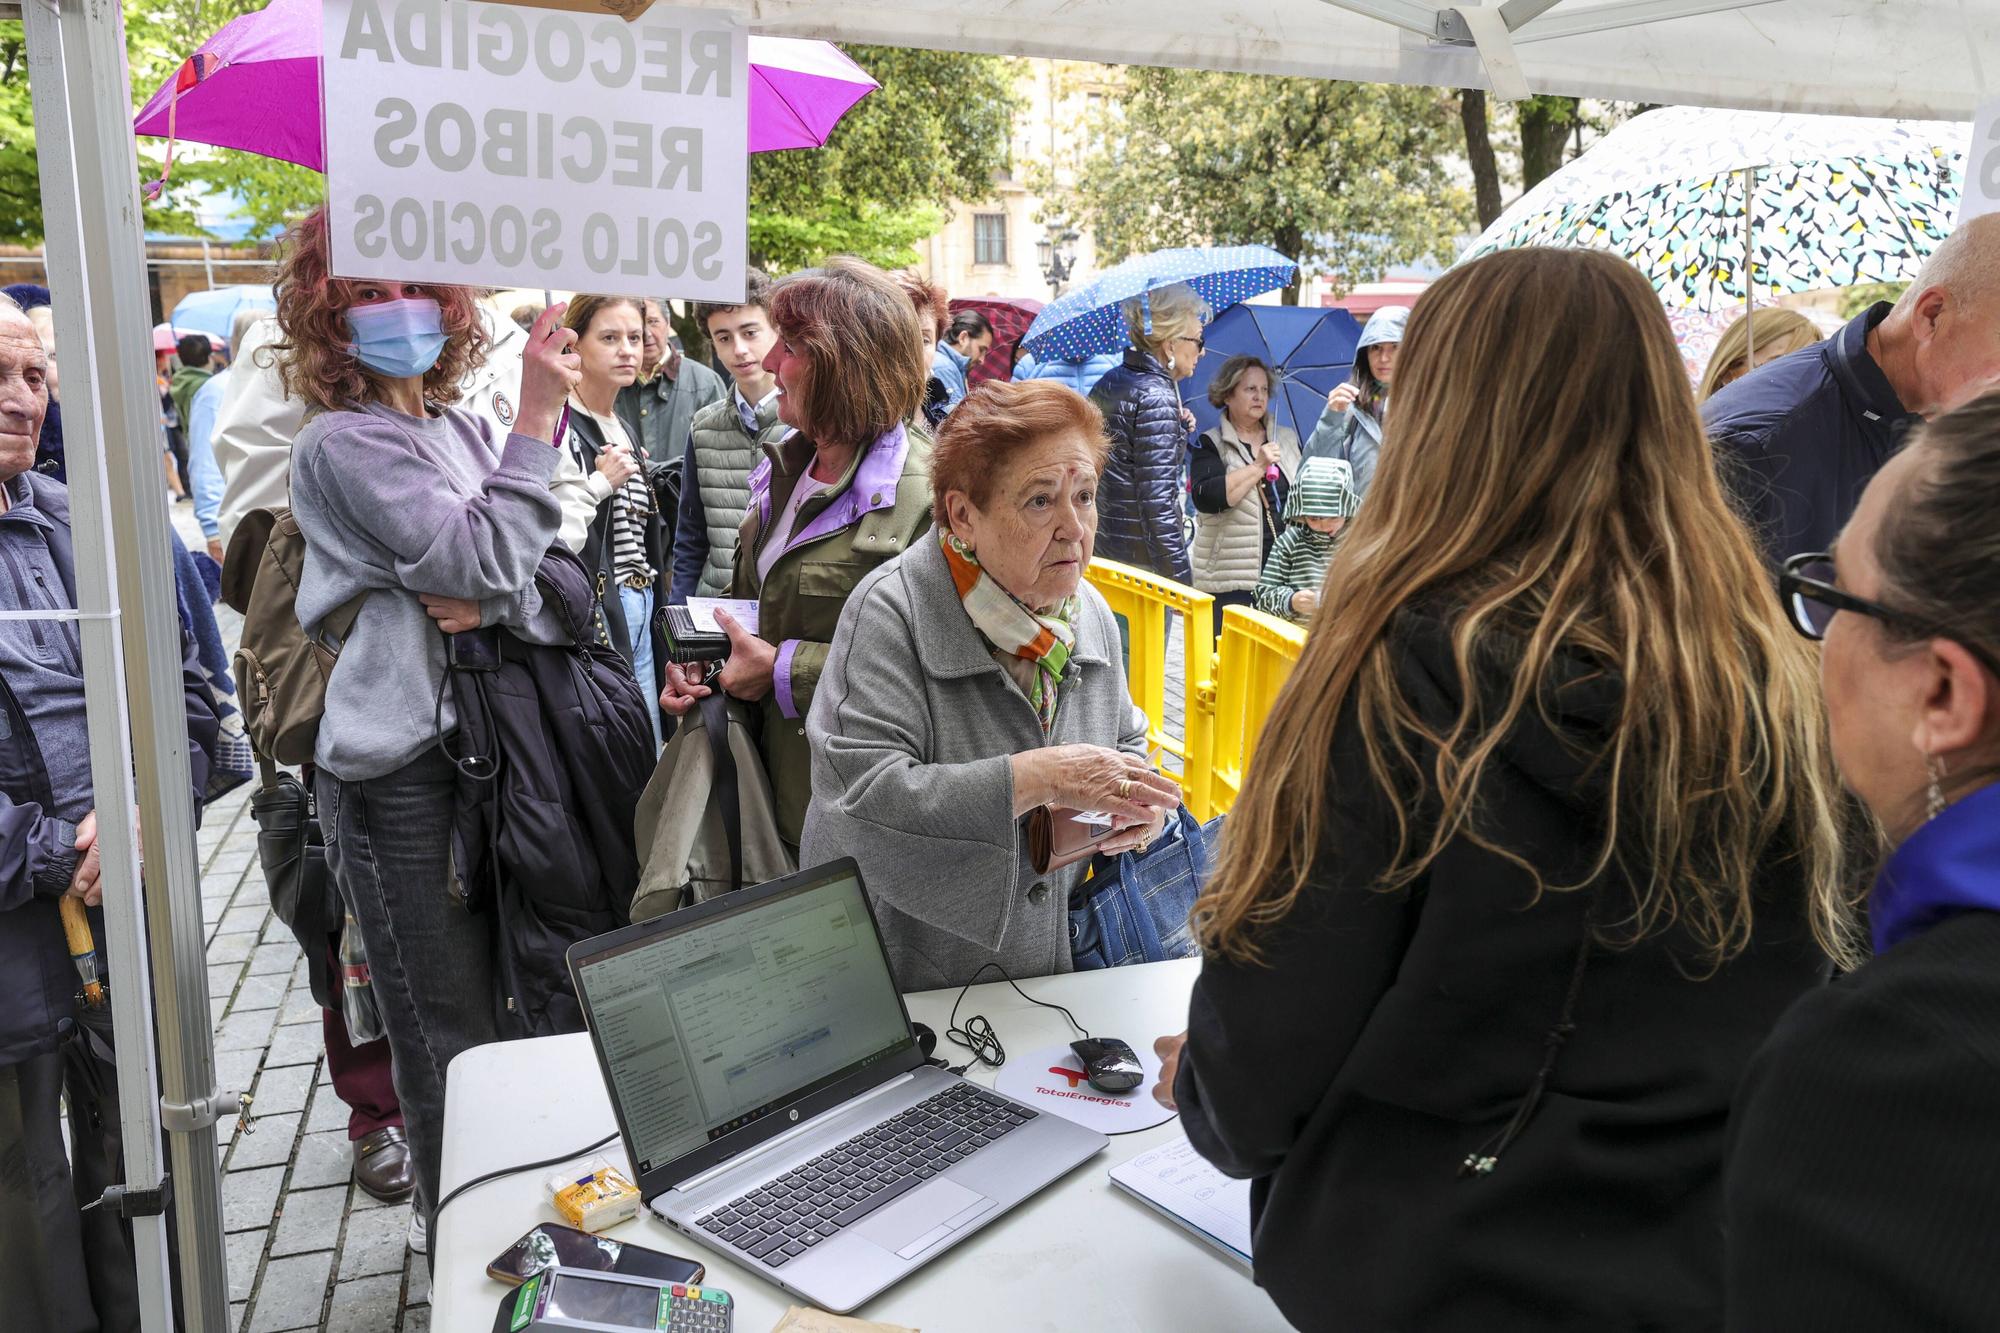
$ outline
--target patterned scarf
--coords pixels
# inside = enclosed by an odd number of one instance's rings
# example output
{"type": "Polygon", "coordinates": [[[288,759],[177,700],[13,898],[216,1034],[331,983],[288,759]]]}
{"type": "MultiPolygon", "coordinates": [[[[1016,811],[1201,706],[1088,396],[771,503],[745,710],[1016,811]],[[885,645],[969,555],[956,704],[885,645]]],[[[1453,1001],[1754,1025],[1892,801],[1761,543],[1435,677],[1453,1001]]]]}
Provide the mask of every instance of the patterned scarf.
{"type": "Polygon", "coordinates": [[[1037,614],[1013,596],[984,571],[972,550],[953,534],[940,534],[945,557],[961,600],[973,624],[1000,652],[1033,664],[1036,669],[1027,692],[1046,735],[1051,734],[1057,713],[1059,682],[1075,644],[1073,622],[1079,608],[1076,596],[1068,598],[1051,614],[1037,614]]]}

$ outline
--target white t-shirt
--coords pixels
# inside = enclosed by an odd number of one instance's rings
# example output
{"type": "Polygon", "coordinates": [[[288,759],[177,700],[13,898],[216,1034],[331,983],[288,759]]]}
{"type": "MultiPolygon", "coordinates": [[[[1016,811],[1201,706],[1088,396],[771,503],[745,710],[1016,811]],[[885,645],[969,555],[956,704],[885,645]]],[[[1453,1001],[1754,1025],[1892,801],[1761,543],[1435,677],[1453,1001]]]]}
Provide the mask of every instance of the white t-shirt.
{"type": "Polygon", "coordinates": [[[789,541],[797,523],[798,512],[810,498],[828,489],[830,484],[813,479],[809,471],[800,478],[783,510],[775,517],[771,531],[763,543],[757,559],[758,582],[760,587],[767,578],[771,569],[789,541]]]}

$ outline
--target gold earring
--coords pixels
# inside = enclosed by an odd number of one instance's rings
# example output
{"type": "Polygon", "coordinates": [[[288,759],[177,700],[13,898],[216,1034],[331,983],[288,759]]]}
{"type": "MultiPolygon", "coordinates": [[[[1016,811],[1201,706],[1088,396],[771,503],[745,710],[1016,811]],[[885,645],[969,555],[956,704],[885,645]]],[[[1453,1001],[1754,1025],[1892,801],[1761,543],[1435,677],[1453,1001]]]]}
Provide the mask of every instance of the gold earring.
{"type": "Polygon", "coordinates": [[[1942,782],[1946,774],[1942,760],[1935,755],[1927,755],[1926,760],[1926,770],[1928,781],[1926,794],[1927,820],[1934,819],[1944,810],[1946,803],[1942,790],[1942,782]]]}

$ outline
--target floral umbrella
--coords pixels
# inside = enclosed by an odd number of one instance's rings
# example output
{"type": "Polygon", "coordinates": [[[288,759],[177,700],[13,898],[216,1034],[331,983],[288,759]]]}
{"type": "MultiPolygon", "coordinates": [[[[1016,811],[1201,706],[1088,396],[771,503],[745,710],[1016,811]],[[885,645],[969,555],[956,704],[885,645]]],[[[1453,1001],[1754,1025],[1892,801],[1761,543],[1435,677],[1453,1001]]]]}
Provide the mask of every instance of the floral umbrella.
{"type": "Polygon", "coordinates": [[[1460,263],[1498,250],[1536,244],[1608,250],[1635,263],[1670,304],[1705,310],[1810,289],[1907,280],[1950,230],[1958,205],[1968,131],[1963,123],[1797,115],[1671,107],[1636,116],[1528,192],[1465,251],[1460,263]],[[1746,246],[1750,255],[1748,288],[1744,281],[1746,246]]]}

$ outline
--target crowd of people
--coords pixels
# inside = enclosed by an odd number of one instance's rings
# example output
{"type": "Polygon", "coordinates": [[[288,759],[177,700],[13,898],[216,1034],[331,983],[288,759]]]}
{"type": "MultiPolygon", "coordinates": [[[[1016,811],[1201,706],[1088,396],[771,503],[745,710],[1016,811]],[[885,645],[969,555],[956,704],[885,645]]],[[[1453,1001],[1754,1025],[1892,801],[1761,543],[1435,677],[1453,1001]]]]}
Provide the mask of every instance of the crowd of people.
{"type": "MultiPolygon", "coordinates": [[[[904,991],[1070,971],[1069,915],[1090,863],[1038,868],[1023,827],[1044,811],[1105,811],[1104,856],[1144,855],[1180,806],[1126,685],[1126,632],[1084,573],[1111,558],[1190,584],[1233,604],[1310,625],[1191,918],[1203,961],[1184,1034],[1161,1037],[1159,1087],[1203,1157],[1252,1183],[1256,1279],[1298,1328],[1983,1328],[2000,1299],[1982,1244],[1997,1157],[1982,1129],[2000,1094],[1989,1013],[2000,916],[2000,274],[2000,223],[1978,218],[1943,242],[1909,290],[1824,339],[1769,310],[1728,334],[1697,394],[1651,287],[1608,255],[1528,248],[1478,259],[1367,322],[1353,368],[1307,439],[1273,420],[1274,367],[1230,357],[1209,384],[1219,424],[1196,437],[1183,398],[1213,312],[1185,285],[1158,288],[1124,308],[1128,345],[1115,365],[1016,359],[1014,378],[972,381],[996,334],[920,278],[841,258],[693,309],[712,364],[679,345],[664,300],[607,293],[503,319],[465,287],[333,278],[321,213],[290,231],[273,314],[239,320],[222,374],[186,339],[166,384],[209,554],[222,559],[250,514],[288,505],[305,545],[295,628],[334,655],[307,767],[332,875],[367,963],[384,1039],[363,1043],[329,1010],[327,1058],[371,1192],[415,1195],[414,1249],[438,1201],[447,1066],[457,1053],[521,1031],[522,956],[560,938],[558,916],[482,911],[462,857],[473,738],[503,735],[465,678],[566,654],[610,671],[575,684],[612,739],[544,732],[543,765],[596,766],[591,816],[628,815],[646,768],[720,699],[755,737],[777,840],[794,865],[856,859],[904,991]],[[726,657],[689,661],[661,613],[694,597],[725,597],[726,657]],[[639,736],[637,766],[593,755],[639,736]]],[[[6,619],[0,645],[0,1135],[38,1188],[0,1190],[0,1275],[37,1328],[119,1326],[116,1219],[81,1213],[105,1154],[64,1162],[57,1101],[81,1096],[58,899],[100,895],[75,622],[6,619]]],[[[74,607],[65,491],[35,460],[54,383],[42,335],[11,299],[0,320],[0,610],[74,607]]],[[[197,800],[211,794],[225,705],[190,622],[184,671],[197,800]]],[[[646,848],[599,841],[614,915],[646,848]]]]}

